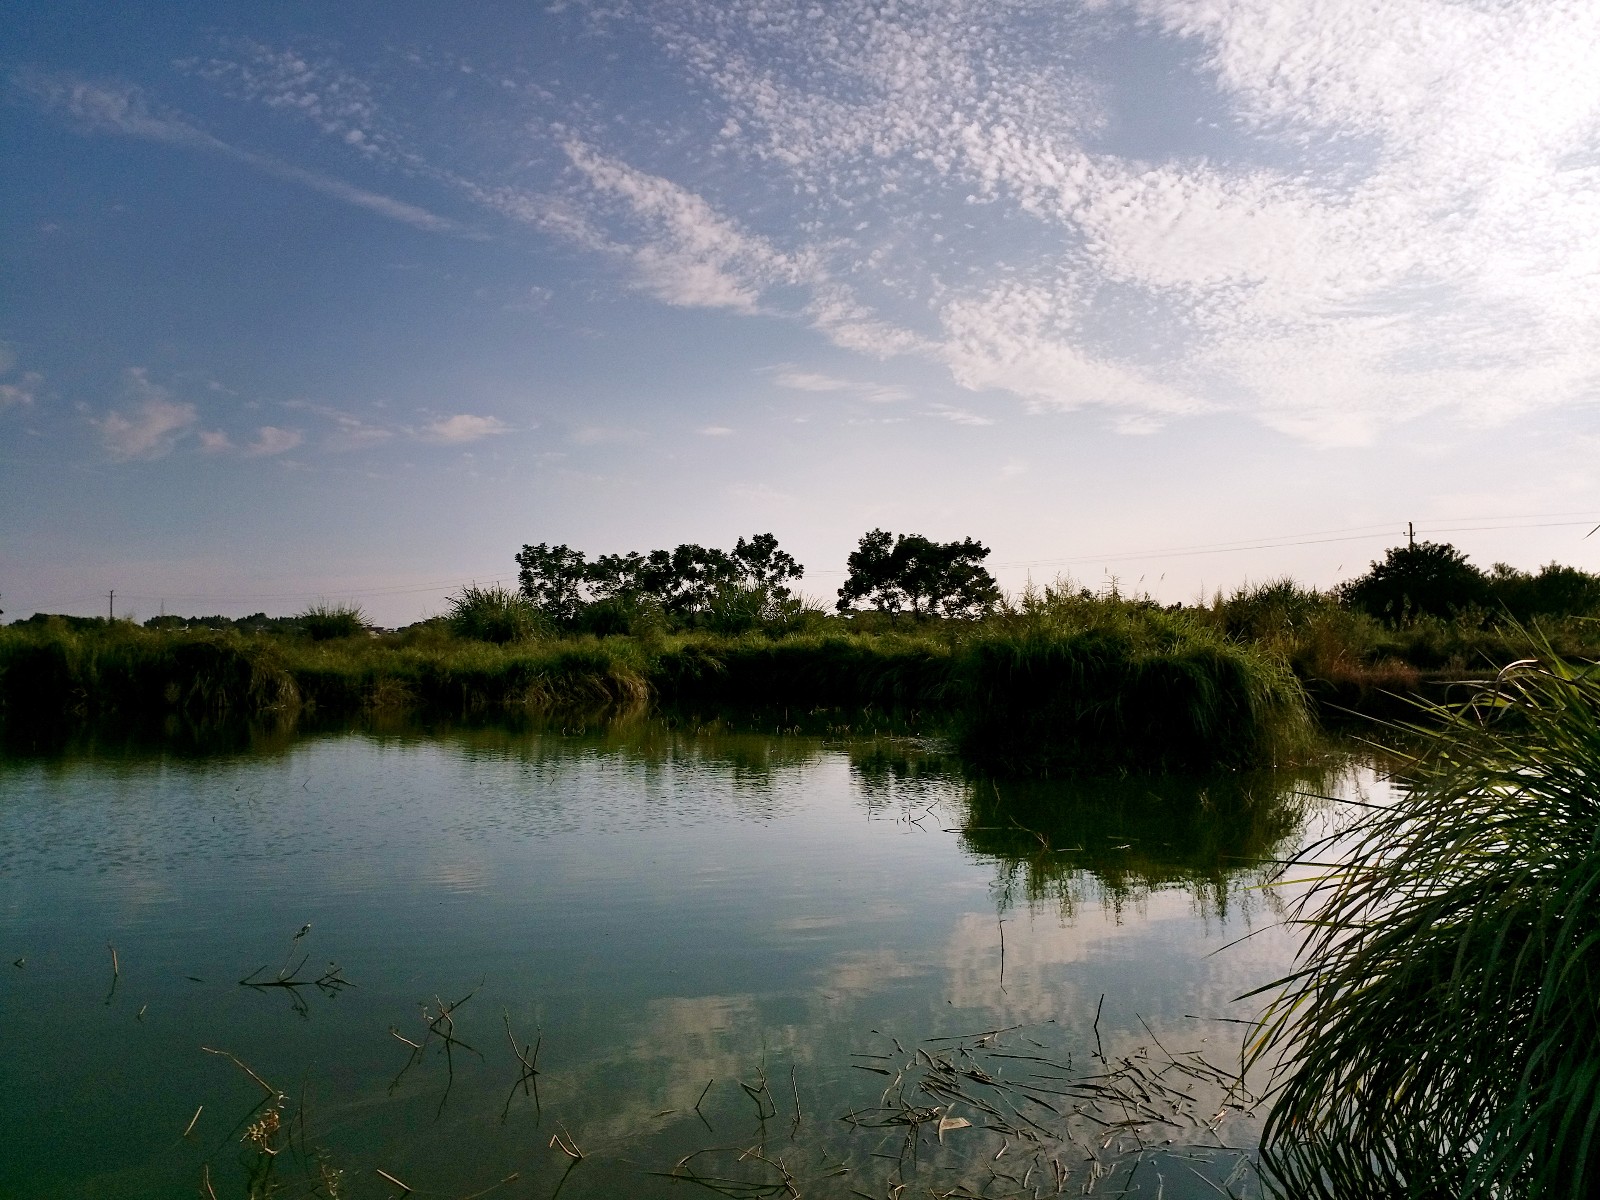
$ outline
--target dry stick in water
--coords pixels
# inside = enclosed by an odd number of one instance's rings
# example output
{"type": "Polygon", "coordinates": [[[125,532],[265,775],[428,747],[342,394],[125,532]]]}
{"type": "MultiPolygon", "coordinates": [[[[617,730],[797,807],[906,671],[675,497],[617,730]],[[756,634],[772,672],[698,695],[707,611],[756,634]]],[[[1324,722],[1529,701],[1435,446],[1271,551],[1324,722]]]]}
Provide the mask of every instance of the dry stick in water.
{"type": "Polygon", "coordinates": [[[117,990],[120,979],[120,971],[117,951],[113,943],[108,940],[107,947],[110,953],[113,974],[111,984],[104,1002],[108,1007],[111,1003],[117,990]]]}
{"type": "Polygon", "coordinates": [[[1005,942],[1003,924],[1003,920],[997,912],[997,925],[999,932],[1000,960],[1000,988],[1004,991],[1005,955],[1005,942]]]}
{"type": "Polygon", "coordinates": [[[510,1027],[508,1010],[503,1009],[503,1018],[509,1042],[520,1067],[519,1078],[512,1086],[502,1113],[502,1122],[506,1119],[517,1089],[521,1085],[526,1096],[531,1094],[536,1106],[536,1122],[542,1119],[542,1107],[538,1094],[537,1077],[539,1073],[537,1066],[538,1055],[542,1044],[542,1029],[537,1033],[535,1043],[530,1047],[525,1043],[520,1049],[510,1027]],[[528,1056],[531,1048],[531,1060],[528,1056]]]}
{"type": "Polygon", "coordinates": [[[203,1110],[204,1106],[202,1103],[196,1110],[190,1121],[181,1135],[180,1139],[187,1138],[194,1128],[203,1110]]]}
{"type": "Polygon", "coordinates": [[[234,1055],[227,1051],[201,1046],[202,1051],[214,1055],[227,1058],[261,1087],[273,1099],[282,1094],[247,1065],[234,1055]]]}
{"type": "Polygon", "coordinates": [[[402,1189],[402,1196],[410,1194],[413,1189],[403,1182],[387,1172],[379,1168],[375,1168],[375,1173],[389,1183],[402,1189]]]}

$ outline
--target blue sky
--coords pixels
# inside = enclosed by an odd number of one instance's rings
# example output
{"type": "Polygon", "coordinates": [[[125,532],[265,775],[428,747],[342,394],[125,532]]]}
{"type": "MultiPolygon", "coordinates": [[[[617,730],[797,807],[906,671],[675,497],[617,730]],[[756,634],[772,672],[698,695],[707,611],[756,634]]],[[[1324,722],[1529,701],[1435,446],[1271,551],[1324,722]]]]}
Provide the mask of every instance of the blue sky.
{"type": "Polygon", "coordinates": [[[0,608],[97,612],[115,587],[119,612],[294,612],[316,598],[357,601],[386,624],[427,616],[461,583],[509,577],[523,542],[564,542],[596,554],[772,531],[808,568],[802,587],[830,603],[855,540],[871,527],[985,541],[1006,587],[1067,574],[1095,586],[1109,575],[1172,600],[1285,573],[1322,586],[1359,571],[1411,522],[1487,563],[1599,565],[1600,348],[1600,5],[1392,0],[925,0],[922,4],[748,0],[510,4],[96,4],[11,2],[0,16],[0,608]]]}

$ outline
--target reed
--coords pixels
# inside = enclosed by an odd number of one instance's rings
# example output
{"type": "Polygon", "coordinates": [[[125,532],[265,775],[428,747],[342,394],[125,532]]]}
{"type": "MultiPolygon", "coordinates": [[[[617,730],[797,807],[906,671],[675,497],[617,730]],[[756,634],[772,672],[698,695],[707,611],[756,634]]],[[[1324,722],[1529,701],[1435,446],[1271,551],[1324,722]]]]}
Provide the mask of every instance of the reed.
{"type": "Polygon", "coordinates": [[[318,601],[296,616],[296,620],[301,630],[314,641],[323,641],[360,636],[366,633],[367,616],[358,605],[323,601],[318,601]]]}
{"type": "Polygon", "coordinates": [[[519,593],[498,584],[484,586],[470,585],[448,599],[446,622],[453,633],[460,638],[504,644],[522,641],[535,636],[546,626],[532,603],[519,593]]]}
{"type": "Polygon", "coordinates": [[[1591,1195],[1600,1169],[1600,719],[1600,665],[1571,666],[1541,642],[1536,658],[1515,664],[1466,707],[1428,713],[1428,747],[1410,767],[1402,793],[1392,806],[1372,809],[1345,840],[1309,849],[1307,859],[1336,858],[1342,865],[1308,891],[1297,916],[1306,932],[1297,972],[1277,982],[1253,1059],[1274,1059],[1283,1074],[1264,1133],[1264,1166],[1286,1194],[1297,1196],[1577,1197],[1591,1195]]]}
{"type": "Polygon", "coordinates": [[[1307,747],[1312,727],[1302,689],[1282,659],[1264,650],[1233,641],[1186,613],[1170,611],[1148,603],[1063,596],[1024,610],[1010,627],[969,641],[956,653],[955,678],[957,744],[964,759],[998,775],[1049,776],[1123,770],[1179,771],[1260,765],[1291,756],[1307,747]]]}

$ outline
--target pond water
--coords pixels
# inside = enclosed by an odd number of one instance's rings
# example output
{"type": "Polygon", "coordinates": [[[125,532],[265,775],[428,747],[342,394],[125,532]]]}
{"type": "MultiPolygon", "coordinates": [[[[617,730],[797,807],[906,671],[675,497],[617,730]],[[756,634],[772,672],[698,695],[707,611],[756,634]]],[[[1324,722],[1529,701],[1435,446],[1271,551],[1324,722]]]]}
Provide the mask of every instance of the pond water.
{"type": "Polygon", "coordinates": [[[1228,1085],[1253,1002],[1234,999],[1287,970],[1295,937],[1278,924],[1294,887],[1267,885],[1291,851],[1338,807],[1302,794],[1377,787],[1362,771],[1051,788],[970,781],[934,747],[912,739],[764,736],[640,723],[595,733],[474,729],[269,738],[230,754],[87,751],[0,759],[0,1114],[0,1197],[40,1197],[443,1196],[1030,1196],[1093,1191],[1173,1197],[1260,1194],[1250,1166],[1262,1079],[1228,1085]]]}

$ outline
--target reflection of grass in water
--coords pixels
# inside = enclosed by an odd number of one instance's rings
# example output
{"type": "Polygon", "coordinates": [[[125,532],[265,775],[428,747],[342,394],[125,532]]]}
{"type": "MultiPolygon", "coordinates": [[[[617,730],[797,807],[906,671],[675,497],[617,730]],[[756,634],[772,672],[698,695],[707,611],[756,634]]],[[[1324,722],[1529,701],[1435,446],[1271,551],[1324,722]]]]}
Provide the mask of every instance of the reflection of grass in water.
{"type": "Polygon", "coordinates": [[[1512,668],[1469,709],[1431,715],[1445,723],[1405,774],[1406,787],[1391,807],[1369,810],[1345,849],[1312,849],[1307,858],[1337,857],[1342,864],[1305,897],[1302,969],[1282,982],[1256,1055],[1276,1055],[1287,1075],[1264,1130],[1264,1157],[1289,1194],[1300,1196],[1588,1196],[1600,1171],[1600,735],[1600,667],[1570,668],[1542,648],[1541,659],[1512,668]]]}
{"type": "Polygon", "coordinates": [[[1240,873],[1272,861],[1281,846],[1299,829],[1305,814],[1305,794],[1322,792],[1322,774],[1302,771],[1246,773],[1065,782],[1031,781],[980,781],[968,787],[961,833],[968,848],[999,863],[1001,904],[1054,900],[1069,911],[1082,899],[1078,893],[1084,873],[1093,877],[1104,899],[1117,908],[1151,890],[1175,886],[1188,887],[1204,910],[1225,916],[1240,873]]]}
{"type": "Polygon", "coordinates": [[[1219,913],[1226,913],[1230,882],[1241,871],[1259,863],[1299,825],[1300,807],[1286,800],[1274,779],[1221,777],[1203,781],[1162,779],[1134,785],[1123,781],[1069,789],[1019,784],[975,788],[963,837],[970,848],[1001,860],[1006,899],[1014,899],[1019,888],[1029,902],[1049,897],[1069,902],[1071,881],[1083,871],[1093,875],[1107,899],[1117,907],[1143,892],[1176,884],[1188,886],[1219,913]]]}

